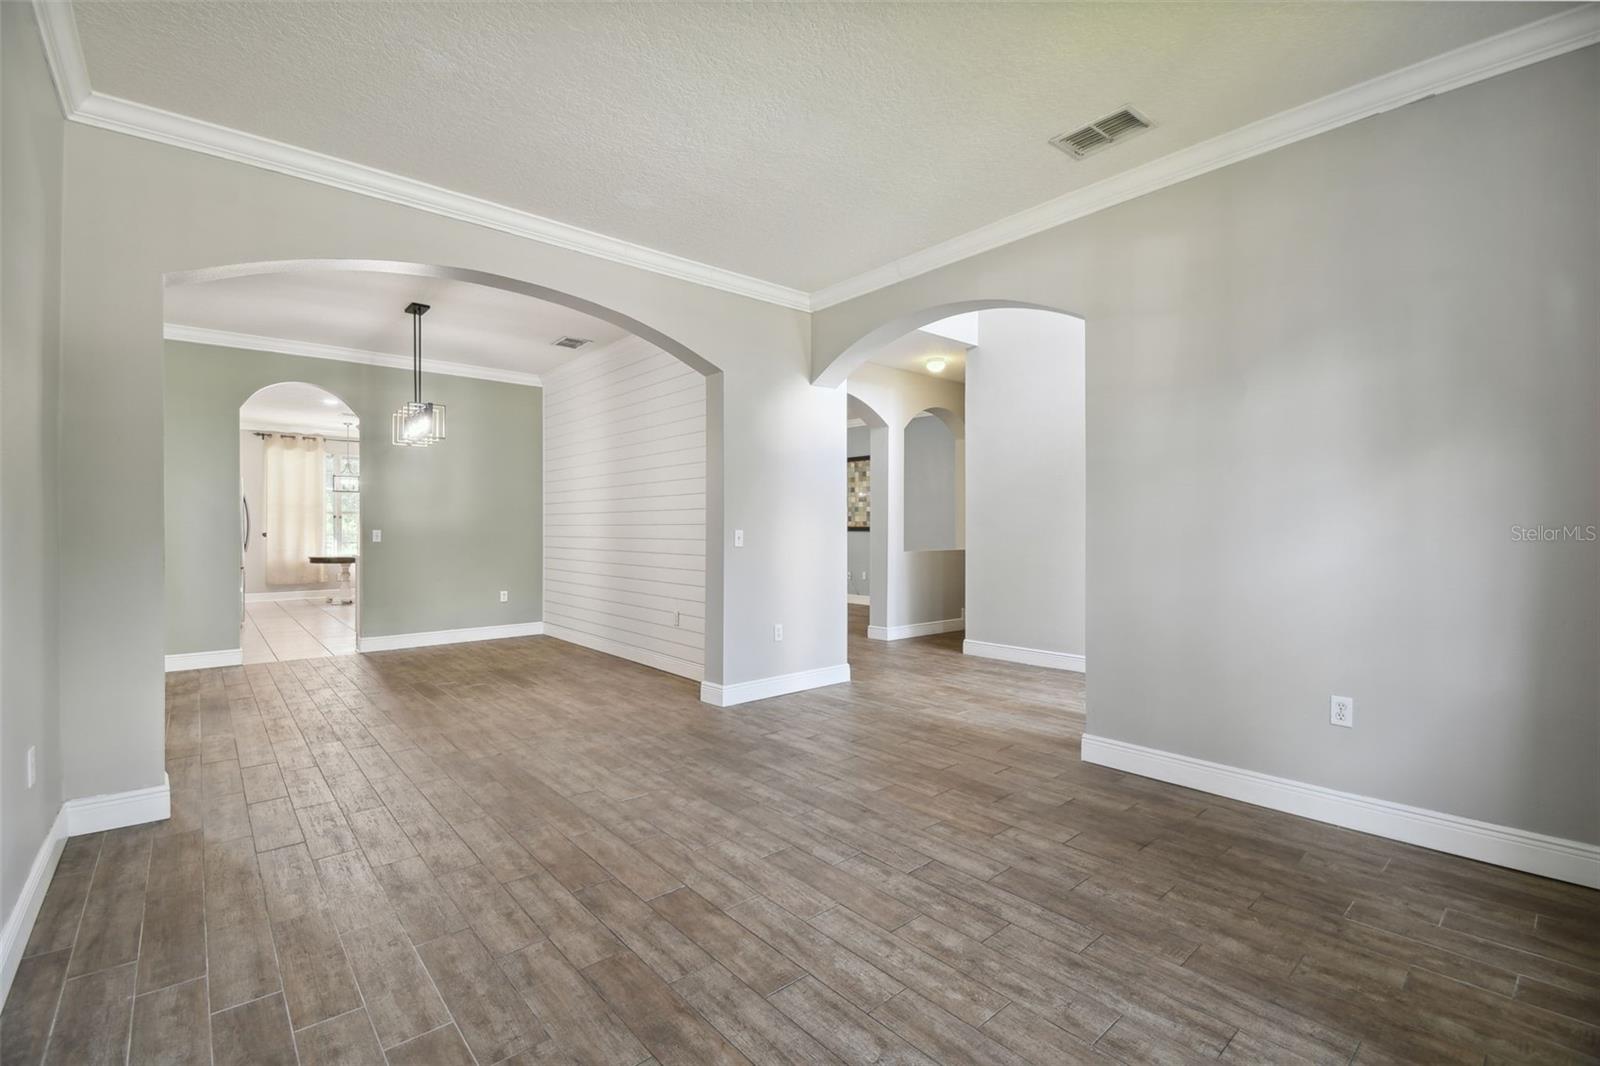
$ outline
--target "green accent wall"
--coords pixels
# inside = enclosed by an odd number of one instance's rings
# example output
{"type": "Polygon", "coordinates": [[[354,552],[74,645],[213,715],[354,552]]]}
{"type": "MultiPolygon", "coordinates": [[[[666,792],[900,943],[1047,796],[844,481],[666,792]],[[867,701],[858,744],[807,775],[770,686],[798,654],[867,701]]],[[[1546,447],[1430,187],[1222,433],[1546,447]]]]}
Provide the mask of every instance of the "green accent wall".
{"type": "Polygon", "coordinates": [[[542,619],[542,389],[535,387],[440,375],[424,376],[425,397],[448,407],[447,440],[427,449],[399,447],[390,442],[390,415],[412,393],[408,370],[171,341],[165,343],[164,426],[166,653],[172,654],[239,647],[239,407],[254,391],[277,382],[305,382],[338,395],[359,416],[362,466],[361,636],[375,636],[532,622],[542,619]],[[373,528],[382,530],[382,543],[370,543],[373,528]],[[501,589],[510,591],[509,603],[497,602],[501,589]]]}

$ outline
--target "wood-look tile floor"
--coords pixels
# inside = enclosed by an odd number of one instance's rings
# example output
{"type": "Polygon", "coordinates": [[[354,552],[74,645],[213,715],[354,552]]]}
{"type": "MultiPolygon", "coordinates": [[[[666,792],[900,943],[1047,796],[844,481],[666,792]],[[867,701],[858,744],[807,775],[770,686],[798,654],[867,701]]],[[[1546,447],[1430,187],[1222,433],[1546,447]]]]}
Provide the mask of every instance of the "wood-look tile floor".
{"type": "Polygon", "coordinates": [[[174,814],[168,822],[69,841],[0,1022],[3,1063],[494,1064],[922,1063],[1595,1061],[1600,1052],[1600,894],[1356,834],[1079,763],[1081,687],[1075,676],[961,657],[957,635],[883,645],[862,640],[860,609],[852,619],[855,683],[722,711],[700,704],[685,681],[544,638],[187,673],[169,678],[167,722],[174,814]]]}

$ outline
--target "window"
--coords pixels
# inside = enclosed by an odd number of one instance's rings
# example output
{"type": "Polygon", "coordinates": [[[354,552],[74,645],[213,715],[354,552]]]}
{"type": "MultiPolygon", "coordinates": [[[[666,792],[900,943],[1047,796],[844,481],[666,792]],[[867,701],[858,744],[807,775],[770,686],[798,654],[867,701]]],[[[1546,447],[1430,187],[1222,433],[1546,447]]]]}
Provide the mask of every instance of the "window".
{"type": "Polygon", "coordinates": [[[325,456],[324,531],[324,553],[331,555],[358,555],[360,543],[360,457],[355,445],[331,440],[325,456]]]}

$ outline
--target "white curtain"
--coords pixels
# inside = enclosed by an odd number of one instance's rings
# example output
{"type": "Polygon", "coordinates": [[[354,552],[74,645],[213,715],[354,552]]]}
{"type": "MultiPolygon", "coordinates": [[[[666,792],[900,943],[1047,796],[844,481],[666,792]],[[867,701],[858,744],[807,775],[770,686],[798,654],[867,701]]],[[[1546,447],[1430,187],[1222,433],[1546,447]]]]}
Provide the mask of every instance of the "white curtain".
{"type": "Polygon", "coordinates": [[[308,556],[323,554],[324,492],[324,440],[319,437],[302,437],[274,434],[265,437],[266,557],[266,582],[270,585],[303,585],[323,582],[323,568],[308,562],[308,556]]]}

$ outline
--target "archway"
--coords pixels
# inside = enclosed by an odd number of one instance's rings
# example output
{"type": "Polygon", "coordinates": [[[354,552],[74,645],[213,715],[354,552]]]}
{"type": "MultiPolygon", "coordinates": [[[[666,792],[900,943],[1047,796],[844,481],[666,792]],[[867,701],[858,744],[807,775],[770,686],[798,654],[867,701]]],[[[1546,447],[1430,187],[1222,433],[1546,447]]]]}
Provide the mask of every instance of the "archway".
{"type": "MultiPolygon", "coordinates": [[[[299,259],[265,261],[170,273],[164,277],[169,304],[177,294],[285,279],[313,287],[332,277],[414,279],[425,303],[430,286],[498,293],[501,302],[553,305],[612,326],[618,341],[598,344],[581,356],[593,359],[627,340],[630,360],[647,352],[698,384],[697,433],[704,453],[695,467],[703,487],[696,518],[674,517],[683,529],[694,523],[703,582],[692,604],[652,605],[652,610],[693,642],[694,659],[630,654],[632,645],[607,645],[604,634],[573,633],[568,639],[695,678],[720,676],[722,647],[722,538],[705,531],[721,529],[721,483],[713,474],[720,465],[721,375],[717,367],[678,341],[628,315],[542,285],[474,269],[385,260],[345,259],[299,259]]],[[[407,536],[400,547],[376,549],[368,565],[358,568],[363,592],[377,579],[380,590],[420,582],[436,584],[425,596],[432,607],[445,606],[428,617],[367,596],[356,597],[379,614],[363,609],[363,651],[412,646],[415,640],[485,639],[490,635],[517,635],[533,622],[543,623],[542,606],[549,604],[546,576],[551,565],[541,514],[548,514],[543,474],[531,474],[538,498],[529,517],[511,515],[479,525],[531,530],[536,545],[533,577],[480,573],[452,583],[432,574],[407,536]],[[410,578],[401,583],[398,571],[382,579],[383,556],[405,559],[410,578]],[[499,611],[494,596],[513,613],[505,625],[486,625],[484,615],[499,611]],[[458,595],[473,609],[450,607],[458,595]],[[453,636],[461,632],[487,632],[482,636],[453,636]]],[[[369,346],[343,341],[336,345],[297,342],[267,350],[278,354],[315,357],[319,382],[335,387],[347,381],[362,421],[378,427],[396,402],[381,379],[402,361],[397,352],[377,341],[369,346]]],[[[395,502],[405,495],[394,486],[415,487],[443,457],[469,441],[476,427],[461,415],[473,406],[451,407],[450,439],[443,446],[411,455],[412,449],[376,449],[373,462],[402,462],[408,474],[375,479],[375,516],[387,499],[392,524],[395,502]]],[[[507,452],[480,453],[480,462],[465,477],[435,478],[429,490],[414,494],[433,516],[415,515],[417,529],[426,529],[460,513],[462,500],[478,471],[498,464],[507,452]]],[[[438,332],[425,352],[424,371],[435,370],[430,388],[462,388],[461,378],[485,377],[491,381],[541,385],[548,397],[550,381],[502,368],[486,375],[477,367],[438,362],[438,332]]],[[[546,463],[550,452],[537,426],[528,440],[534,463],[546,463]]],[[[250,349],[266,337],[245,332],[242,337],[213,339],[212,344],[250,349]]],[[[224,330],[177,330],[170,340],[202,343],[224,330]]],[[[384,309],[393,301],[396,321],[402,301],[384,296],[384,309]]],[[[584,553],[571,549],[563,566],[584,553]]],[[[439,321],[441,307],[430,312],[430,323],[439,321]]],[[[456,551],[450,557],[485,554],[456,551]]],[[[375,539],[382,529],[368,529],[375,539]]]]}
{"type": "Polygon", "coordinates": [[[919,533],[912,496],[918,477],[908,435],[896,450],[905,462],[901,527],[895,535],[901,561],[889,571],[898,577],[902,600],[915,588],[915,604],[901,612],[911,625],[890,625],[870,633],[885,639],[938,632],[939,596],[959,580],[963,592],[948,604],[961,603],[965,653],[1082,673],[1086,667],[1086,437],[1084,365],[1085,322],[1062,310],[1021,301],[986,300],[937,305],[903,315],[870,331],[845,347],[818,375],[817,384],[844,380],[851,395],[865,395],[863,376],[881,378],[882,352],[907,328],[943,335],[971,335],[961,412],[919,399],[917,386],[900,385],[904,429],[942,425],[959,442],[964,473],[963,528],[957,537],[946,522],[933,536],[919,533]],[[973,320],[959,324],[942,321],[954,316],[973,320]],[[956,559],[965,570],[956,576],[956,559]]]}
{"type": "Polygon", "coordinates": [[[167,287],[264,274],[288,274],[330,271],[368,272],[454,280],[513,293],[561,305],[614,324],[664,350],[700,373],[709,376],[720,373],[720,369],[682,343],[642,322],[605,306],[546,286],[477,269],[388,260],[328,259],[297,259],[243,263],[166,273],[163,280],[167,287]]]}
{"type": "MultiPolygon", "coordinates": [[[[847,592],[847,602],[856,607],[867,607],[864,627],[850,625],[851,631],[886,625],[890,576],[888,562],[888,524],[885,520],[890,504],[889,479],[881,474],[881,466],[887,462],[889,426],[884,417],[863,399],[847,393],[847,463],[856,464],[863,456],[866,460],[868,504],[865,527],[850,522],[847,514],[846,535],[846,556],[852,581],[846,586],[852,591],[863,589],[852,599],[847,592]]],[[[857,484],[847,482],[847,493],[859,491],[857,484]]],[[[847,499],[847,508],[861,501],[847,499]]],[[[850,512],[859,516],[859,509],[850,512]]]]}
{"type": "Polygon", "coordinates": [[[240,647],[243,665],[354,653],[359,633],[361,528],[360,515],[361,459],[360,419],[342,397],[315,384],[285,380],[258,388],[239,407],[239,479],[242,516],[240,575],[240,647]],[[314,563],[312,559],[334,559],[338,562],[314,563]]]}
{"type": "Polygon", "coordinates": [[[889,319],[861,336],[836,353],[813,349],[813,385],[829,388],[837,387],[870,358],[873,352],[889,342],[912,331],[937,322],[970,313],[1003,308],[1043,311],[1083,318],[1074,312],[1063,308],[1022,301],[1001,299],[981,299],[930,305],[889,319]]]}

